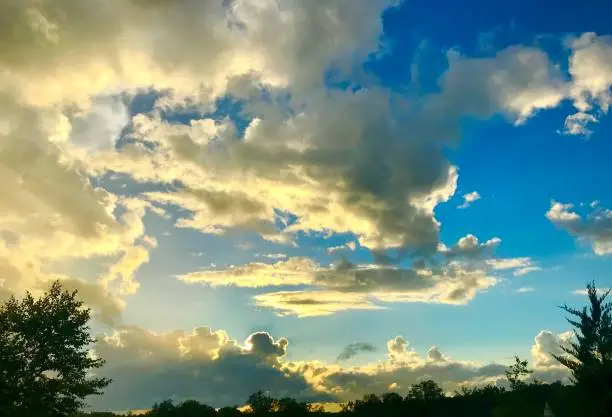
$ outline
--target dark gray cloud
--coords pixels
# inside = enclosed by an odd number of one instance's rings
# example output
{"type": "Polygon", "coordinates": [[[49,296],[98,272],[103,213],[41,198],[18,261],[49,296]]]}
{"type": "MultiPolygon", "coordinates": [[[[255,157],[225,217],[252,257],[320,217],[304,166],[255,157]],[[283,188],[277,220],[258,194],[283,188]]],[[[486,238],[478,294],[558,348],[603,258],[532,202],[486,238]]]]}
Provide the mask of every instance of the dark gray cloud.
{"type": "Polygon", "coordinates": [[[346,361],[356,356],[361,352],[375,352],[377,349],[375,345],[368,343],[364,343],[361,342],[357,343],[353,343],[346,346],[344,348],[337,357],[337,361],[346,361]]]}

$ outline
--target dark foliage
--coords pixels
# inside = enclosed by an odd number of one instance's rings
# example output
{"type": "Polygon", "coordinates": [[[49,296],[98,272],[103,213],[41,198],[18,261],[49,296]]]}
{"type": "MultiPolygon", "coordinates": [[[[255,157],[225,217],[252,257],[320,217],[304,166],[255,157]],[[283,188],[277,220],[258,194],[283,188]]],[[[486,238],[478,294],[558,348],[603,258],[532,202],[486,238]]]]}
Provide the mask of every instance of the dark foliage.
{"type": "Polygon", "coordinates": [[[104,360],[90,357],[88,351],[91,340],[88,324],[90,313],[76,297],[76,292],[71,293],[63,291],[58,281],[40,298],[35,300],[29,292],[22,301],[13,297],[0,307],[0,415],[4,417],[21,416],[45,417],[50,416],[65,416],[79,409],[85,397],[99,393],[110,381],[103,378],[89,378],[88,372],[101,366],[104,360]]]}
{"type": "Polygon", "coordinates": [[[565,305],[560,307],[572,316],[566,320],[574,327],[576,341],[571,343],[569,347],[561,347],[567,355],[554,357],[571,371],[576,385],[583,391],[583,395],[589,399],[588,403],[591,407],[590,414],[600,416],[612,416],[612,304],[605,301],[610,292],[599,295],[594,283],[589,283],[587,287],[589,306],[579,310],[565,305]]]}

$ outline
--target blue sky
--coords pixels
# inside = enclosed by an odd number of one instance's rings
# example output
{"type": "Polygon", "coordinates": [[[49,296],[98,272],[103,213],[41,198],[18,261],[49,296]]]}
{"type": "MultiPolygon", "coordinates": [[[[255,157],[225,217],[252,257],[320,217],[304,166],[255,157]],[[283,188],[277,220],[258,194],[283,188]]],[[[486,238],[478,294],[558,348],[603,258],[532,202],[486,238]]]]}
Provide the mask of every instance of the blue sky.
{"type": "Polygon", "coordinates": [[[611,166],[612,43],[607,2],[548,2],[340,0],[322,2],[292,1],[178,2],[147,7],[125,0],[103,10],[102,0],[90,0],[91,12],[77,8],[69,1],[11,9],[20,32],[0,35],[13,49],[0,54],[0,66],[14,87],[0,86],[0,106],[7,115],[1,131],[0,168],[8,172],[7,192],[0,188],[1,270],[0,295],[40,290],[53,278],[79,290],[94,313],[93,331],[99,339],[93,349],[107,357],[106,373],[117,381],[107,394],[91,404],[98,409],[142,408],[165,396],[180,400],[195,395],[216,405],[243,402],[246,391],[262,388],[321,401],[340,402],[371,390],[401,389],[432,373],[445,389],[503,380],[503,367],[515,354],[530,360],[542,380],[566,379],[567,375],[549,355],[570,337],[559,304],[581,304],[585,297],[574,293],[593,279],[602,289],[612,287],[612,221],[611,166]],[[255,381],[221,396],[212,388],[192,391],[213,378],[221,389],[239,379],[255,381]],[[367,385],[337,388],[334,377],[367,374],[367,385]],[[336,357],[351,342],[373,345],[343,363],[336,357]],[[162,364],[165,378],[178,378],[174,389],[154,370],[162,364]],[[191,366],[202,370],[202,381],[185,371],[191,366]],[[319,370],[318,376],[309,374],[306,365],[319,370]],[[146,389],[129,391],[144,380],[146,389]],[[486,365],[500,366],[495,376],[486,365]]]}

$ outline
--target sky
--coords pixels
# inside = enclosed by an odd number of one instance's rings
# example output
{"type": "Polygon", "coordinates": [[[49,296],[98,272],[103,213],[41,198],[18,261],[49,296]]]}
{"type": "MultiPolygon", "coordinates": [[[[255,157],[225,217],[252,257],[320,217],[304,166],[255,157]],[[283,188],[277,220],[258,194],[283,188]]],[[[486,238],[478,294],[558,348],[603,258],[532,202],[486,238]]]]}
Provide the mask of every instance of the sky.
{"type": "Polygon", "coordinates": [[[88,400],[94,410],[142,409],[164,399],[195,399],[217,407],[242,404],[256,389],[313,402],[343,402],[371,392],[405,392],[411,384],[431,377],[449,393],[463,386],[503,383],[504,371],[515,355],[528,359],[542,381],[568,380],[568,372],[551,358],[573,337],[559,305],[582,305],[586,298],[580,292],[592,279],[600,288],[612,287],[612,210],[611,174],[612,36],[608,17],[612,6],[605,1],[558,1],[553,9],[544,1],[276,0],[86,0],[25,0],[0,2],[0,253],[0,300],[29,291],[40,295],[54,279],[77,292],[92,311],[93,352],[108,361],[99,373],[114,380],[103,395],[88,400]]]}

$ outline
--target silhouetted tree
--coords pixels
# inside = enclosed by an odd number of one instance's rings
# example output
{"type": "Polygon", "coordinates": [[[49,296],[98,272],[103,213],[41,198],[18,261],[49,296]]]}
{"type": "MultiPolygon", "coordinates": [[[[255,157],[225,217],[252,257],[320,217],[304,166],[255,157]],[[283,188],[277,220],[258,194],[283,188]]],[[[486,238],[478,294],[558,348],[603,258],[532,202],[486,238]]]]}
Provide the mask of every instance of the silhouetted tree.
{"type": "Polygon", "coordinates": [[[212,417],[217,415],[216,409],[208,405],[199,403],[198,401],[192,400],[187,400],[182,403],[176,408],[175,413],[177,416],[184,417],[212,417]]]}
{"type": "Polygon", "coordinates": [[[217,416],[220,417],[238,417],[242,416],[242,413],[236,408],[238,407],[231,407],[227,406],[229,407],[224,407],[217,410],[217,416]]]}
{"type": "Polygon", "coordinates": [[[247,403],[250,407],[253,413],[258,414],[264,414],[270,412],[274,409],[275,401],[274,399],[267,395],[262,391],[257,391],[249,396],[247,403]]]}
{"type": "Polygon", "coordinates": [[[149,415],[157,417],[169,416],[173,415],[176,408],[173,401],[168,399],[159,403],[155,403],[150,411],[149,415]]]}
{"type": "Polygon", "coordinates": [[[304,402],[299,402],[292,398],[286,397],[278,400],[274,400],[273,409],[278,412],[284,413],[288,415],[295,416],[307,415],[310,410],[309,405],[304,402]]]}
{"type": "Polygon", "coordinates": [[[527,360],[521,360],[518,356],[514,356],[515,363],[509,367],[509,368],[505,373],[506,377],[510,384],[510,388],[514,391],[525,387],[527,384],[523,379],[533,373],[533,370],[529,369],[527,360]]]}
{"type": "Polygon", "coordinates": [[[598,291],[593,282],[587,284],[587,294],[590,305],[580,310],[564,305],[561,308],[575,318],[567,318],[568,322],[574,327],[575,342],[570,342],[570,347],[560,346],[567,356],[553,355],[557,360],[571,371],[575,382],[587,395],[594,402],[593,406],[599,414],[612,412],[612,305],[605,301],[610,292],[608,291],[599,296],[598,291]]]}
{"type": "Polygon", "coordinates": [[[76,298],[76,291],[71,293],[63,291],[59,282],[55,282],[41,298],[36,299],[28,292],[22,301],[12,296],[0,309],[0,415],[4,417],[13,416],[66,416],[76,411],[83,403],[83,399],[90,395],[97,394],[110,383],[109,379],[90,377],[89,372],[103,365],[103,359],[92,357],[88,352],[88,346],[94,341],[89,333],[90,310],[83,308],[83,303],[76,298]]]}
{"type": "Polygon", "coordinates": [[[417,400],[429,402],[433,401],[438,400],[444,397],[444,393],[442,389],[432,380],[426,380],[411,386],[406,398],[408,400],[417,400]]]}

